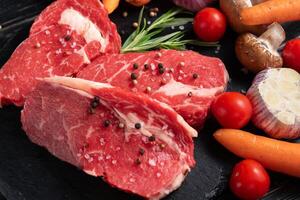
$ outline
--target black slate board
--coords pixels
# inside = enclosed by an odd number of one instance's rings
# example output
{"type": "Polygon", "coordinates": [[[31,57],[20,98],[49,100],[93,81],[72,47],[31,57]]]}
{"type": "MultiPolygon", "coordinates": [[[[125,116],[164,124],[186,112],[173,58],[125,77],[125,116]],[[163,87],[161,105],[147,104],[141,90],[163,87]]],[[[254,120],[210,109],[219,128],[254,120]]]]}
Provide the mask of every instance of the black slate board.
{"type": "MultiPolygon", "coordinates": [[[[119,200],[133,200],[139,198],[110,187],[100,179],[89,176],[72,166],[55,158],[45,150],[31,143],[22,130],[20,122],[20,109],[10,106],[0,109],[0,200],[88,200],[110,199],[119,200]]],[[[166,200],[198,199],[234,199],[227,187],[227,180],[233,165],[239,160],[214,141],[211,135],[219,126],[213,119],[209,119],[199,136],[195,141],[195,154],[198,165],[192,171],[180,189],[168,196],[166,200]]],[[[0,67],[4,64],[18,44],[26,38],[34,17],[52,1],[50,0],[0,0],[0,35],[0,67]]],[[[214,48],[190,48],[204,54],[219,57],[224,61],[230,74],[231,80],[228,90],[245,91],[250,85],[253,75],[244,75],[234,55],[233,46],[236,35],[229,29],[221,43],[221,48],[219,52],[214,48]]],[[[300,185],[300,181],[284,175],[272,174],[272,190],[265,198],[266,200],[277,199],[300,199],[298,189],[300,185]]],[[[132,30],[131,23],[137,19],[139,10],[124,4],[110,17],[118,26],[119,32],[124,40],[132,30]],[[123,18],[121,13],[125,10],[129,12],[129,18],[123,18]]],[[[300,23],[292,23],[284,26],[288,32],[288,38],[292,38],[300,34],[300,23]]],[[[154,0],[147,8],[157,6],[163,11],[167,10],[171,5],[169,1],[154,0]]],[[[247,129],[254,129],[250,125],[247,129]]],[[[189,35],[193,37],[192,31],[189,35]]]]}

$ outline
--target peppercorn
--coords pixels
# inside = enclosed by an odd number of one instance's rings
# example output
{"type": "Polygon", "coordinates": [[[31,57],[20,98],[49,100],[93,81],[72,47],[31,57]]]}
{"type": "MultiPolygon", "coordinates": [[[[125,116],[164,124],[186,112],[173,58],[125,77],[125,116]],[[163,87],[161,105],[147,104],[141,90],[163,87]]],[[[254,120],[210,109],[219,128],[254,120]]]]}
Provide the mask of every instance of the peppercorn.
{"type": "Polygon", "coordinates": [[[145,151],[143,148],[140,148],[139,150],[139,154],[142,155],[144,155],[145,151]]]}
{"type": "Polygon", "coordinates": [[[137,78],[137,74],[135,73],[131,73],[131,78],[132,80],[136,80],[137,78]]]}
{"type": "Polygon", "coordinates": [[[192,92],[189,92],[188,95],[188,97],[192,97],[192,92]]]}
{"type": "Polygon", "coordinates": [[[163,149],[167,146],[166,145],[162,143],[158,146],[162,149],[163,149]]]}
{"type": "Polygon", "coordinates": [[[165,68],[159,68],[159,73],[162,74],[165,72],[165,68]]]}
{"type": "Polygon", "coordinates": [[[103,124],[105,126],[103,127],[107,127],[111,124],[110,120],[105,120],[103,124]]]}
{"type": "Polygon", "coordinates": [[[128,15],[128,12],[124,11],[122,14],[122,15],[125,19],[128,15]]]}
{"type": "Polygon", "coordinates": [[[141,163],[141,161],[138,157],[135,161],[135,164],[140,165],[141,163]]]}
{"type": "Polygon", "coordinates": [[[136,22],[135,22],[132,24],[133,28],[137,28],[139,24],[136,22]]]}
{"type": "Polygon", "coordinates": [[[66,35],[64,38],[65,41],[70,41],[71,39],[71,35],[66,35]]]}
{"type": "Polygon", "coordinates": [[[161,68],[164,68],[163,64],[161,63],[159,63],[158,66],[159,70],[161,68]]]}
{"type": "Polygon", "coordinates": [[[156,139],[154,135],[151,136],[147,139],[151,142],[155,141],[155,139],[156,139]]]}
{"type": "Polygon", "coordinates": [[[100,102],[100,98],[97,96],[95,96],[91,102],[91,104],[90,104],[92,108],[95,108],[99,106],[100,102]]]}
{"type": "Polygon", "coordinates": [[[135,126],[136,129],[140,129],[141,128],[141,124],[140,123],[136,123],[135,126]]]}
{"type": "Polygon", "coordinates": [[[144,69],[147,70],[149,69],[149,65],[148,64],[144,64],[144,69]]]}
{"type": "Polygon", "coordinates": [[[137,63],[134,63],[133,66],[134,69],[138,69],[138,67],[139,67],[137,63]]]}
{"type": "Polygon", "coordinates": [[[200,76],[198,74],[194,73],[193,76],[194,79],[196,79],[200,76]]]}

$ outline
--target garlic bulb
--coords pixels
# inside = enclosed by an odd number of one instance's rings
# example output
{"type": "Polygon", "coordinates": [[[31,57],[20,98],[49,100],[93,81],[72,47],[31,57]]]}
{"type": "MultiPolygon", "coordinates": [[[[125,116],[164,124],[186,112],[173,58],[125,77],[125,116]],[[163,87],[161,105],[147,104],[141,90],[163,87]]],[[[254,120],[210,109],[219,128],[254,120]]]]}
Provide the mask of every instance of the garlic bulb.
{"type": "Polygon", "coordinates": [[[300,74],[293,69],[285,68],[274,69],[267,69],[261,72],[256,76],[254,81],[247,93],[247,96],[251,102],[253,107],[253,114],[252,121],[257,127],[263,130],[273,138],[278,138],[291,139],[300,137],[300,74]]]}

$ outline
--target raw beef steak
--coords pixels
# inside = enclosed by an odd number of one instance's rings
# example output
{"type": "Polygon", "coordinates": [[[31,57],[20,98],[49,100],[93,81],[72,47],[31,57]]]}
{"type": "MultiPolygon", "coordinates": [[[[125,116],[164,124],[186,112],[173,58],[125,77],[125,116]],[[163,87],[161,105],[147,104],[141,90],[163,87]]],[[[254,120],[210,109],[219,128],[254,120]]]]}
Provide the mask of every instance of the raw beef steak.
{"type": "Polygon", "coordinates": [[[75,74],[87,64],[95,57],[100,54],[108,52],[119,53],[120,47],[120,38],[117,33],[115,25],[110,21],[105,10],[98,0],[82,1],[82,6],[79,0],[58,0],[51,5],[38,19],[33,27],[35,31],[18,47],[8,61],[0,71],[0,106],[6,104],[12,103],[18,106],[22,106],[25,98],[29,92],[33,90],[37,82],[35,78],[48,77],[56,75],[67,76],[72,76],[75,74]],[[48,12],[52,12],[53,16],[46,17],[48,12]],[[101,15],[96,19],[95,15],[101,15]]]}
{"type": "Polygon", "coordinates": [[[197,126],[202,126],[207,115],[210,106],[216,95],[224,91],[228,81],[228,75],[225,67],[221,60],[215,58],[203,56],[195,52],[191,51],[162,50],[153,52],[141,53],[133,53],[114,55],[108,55],[104,57],[100,57],[96,59],[84,69],[78,73],[78,77],[94,81],[110,83],[111,85],[120,87],[133,92],[143,92],[158,100],[166,103],[175,109],[190,125],[197,126]]]}
{"type": "Polygon", "coordinates": [[[179,187],[190,169],[195,163],[193,155],[194,147],[192,137],[198,133],[186,123],[172,108],[165,104],[141,94],[130,93],[118,88],[114,88],[108,84],[98,83],[81,79],[64,77],[48,78],[40,83],[32,93],[27,97],[21,117],[23,128],[31,140],[35,143],[45,147],[54,155],[82,169],[87,173],[94,176],[100,176],[114,187],[151,199],[157,199],[161,198],[179,187]]]}
{"type": "Polygon", "coordinates": [[[94,52],[92,50],[87,52],[88,57],[92,60],[92,54],[95,58],[95,53],[119,53],[121,46],[121,40],[119,34],[117,33],[116,26],[108,19],[108,14],[100,0],[58,0],[46,8],[39,16],[35,21],[31,28],[30,33],[31,35],[36,33],[47,29],[53,25],[66,25],[70,26],[73,30],[82,35],[84,35],[87,43],[94,41],[97,41],[96,46],[94,52]]]}

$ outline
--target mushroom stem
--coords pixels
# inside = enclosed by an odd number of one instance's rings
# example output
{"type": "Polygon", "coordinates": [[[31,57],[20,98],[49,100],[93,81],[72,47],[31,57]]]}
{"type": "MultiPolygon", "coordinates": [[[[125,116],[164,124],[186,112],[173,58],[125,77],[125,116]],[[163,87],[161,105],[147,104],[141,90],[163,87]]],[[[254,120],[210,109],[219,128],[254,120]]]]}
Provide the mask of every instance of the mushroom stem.
{"type": "Polygon", "coordinates": [[[269,28],[258,38],[264,41],[268,41],[272,48],[277,50],[285,39],[286,35],[284,30],[280,24],[275,22],[267,27],[269,28]]]}

